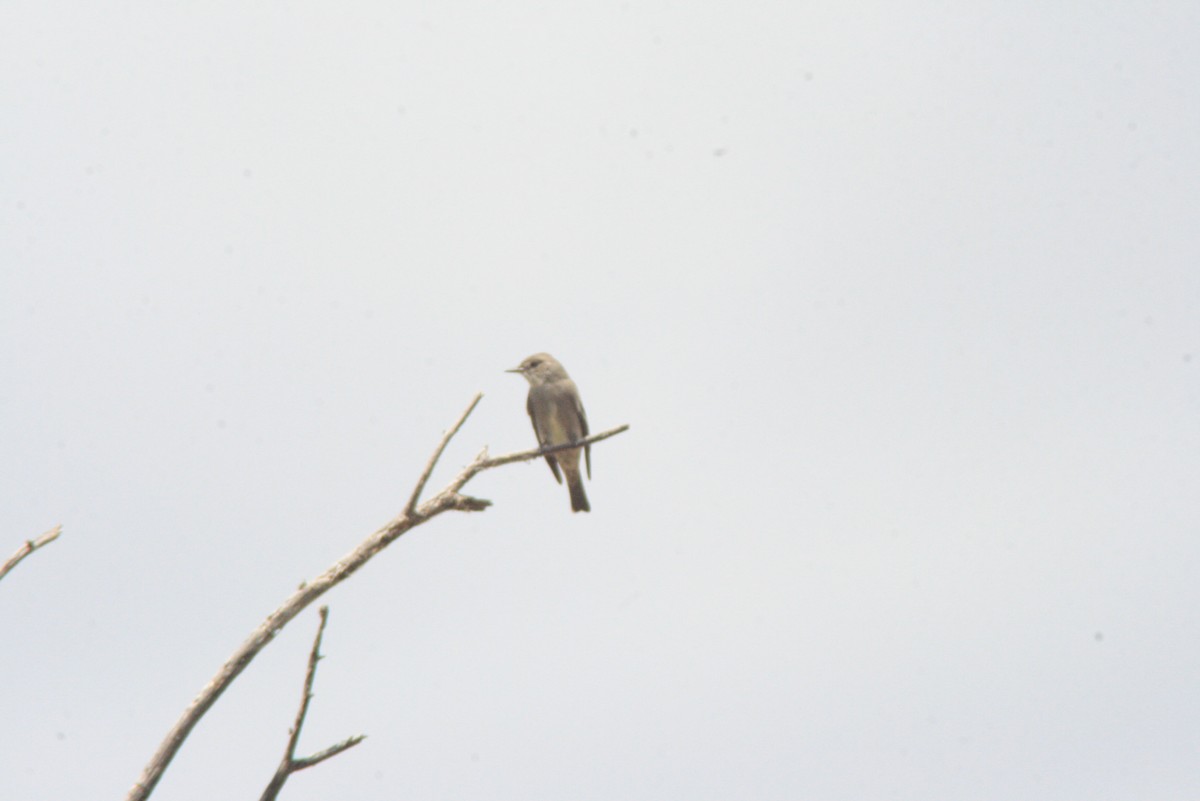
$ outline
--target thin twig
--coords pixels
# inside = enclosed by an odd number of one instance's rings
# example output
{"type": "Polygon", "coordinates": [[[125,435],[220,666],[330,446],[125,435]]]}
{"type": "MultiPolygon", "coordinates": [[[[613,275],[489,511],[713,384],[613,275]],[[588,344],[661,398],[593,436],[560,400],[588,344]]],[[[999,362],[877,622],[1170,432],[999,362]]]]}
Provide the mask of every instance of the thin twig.
{"type": "Polygon", "coordinates": [[[293,760],[300,733],[312,698],[312,689],[315,678],[317,663],[320,659],[320,648],[328,618],[328,606],[323,606],[319,608],[320,622],[312,647],[307,665],[301,702],[294,725],[291,729],[285,757],[289,763],[293,760]]]}
{"type": "Polygon", "coordinates": [[[590,436],[578,441],[547,447],[512,453],[489,459],[485,459],[478,469],[483,470],[519,461],[524,461],[593,443],[612,437],[629,429],[629,425],[625,424],[590,436]]]}
{"type": "Polygon", "coordinates": [[[450,440],[464,424],[467,418],[482,398],[482,393],[477,393],[468,406],[453,425],[446,431],[419,478],[413,492],[405,509],[406,514],[411,515],[415,512],[422,492],[436,464],[450,440]]]}
{"type": "Polygon", "coordinates": [[[365,735],[356,735],[307,757],[295,760],[294,765],[294,771],[302,770],[316,765],[356,745],[365,739],[365,735]]]}
{"type": "Polygon", "coordinates": [[[285,753],[274,775],[261,796],[259,801],[274,801],[289,776],[293,773],[317,764],[361,742],[366,736],[356,735],[308,757],[297,759],[295,753],[298,741],[313,694],[312,690],[318,661],[322,658],[320,654],[320,647],[328,617],[328,606],[322,606],[319,611],[320,623],[313,644],[308,661],[301,702],[294,724],[290,731],[285,753]]]}
{"type": "MultiPolygon", "coordinates": [[[[513,462],[531,460],[547,454],[601,440],[626,430],[629,426],[621,426],[576,442],[550,448],[524,451],[488,459],[486,447],[445,487],[431,499],[411,508],[411,499],[401,514],[369,536],[348,554],[337,561],[311,582],[302,585],[260,624],[192,701],[164,739],[127,797],[127,801],[145,801],[195,725],[262,649],[272,641],[282,628],[313,602],[334,586],[349,577],[383,549],[409,530],[446,511],[482,511],[491,501],[463,496],[459,492],[468,481],[482,471],[513,462]]],[[[451,437],[459,430],[482,396],[477,394],[464,412],[442,438],[418,482],[412,497],[418,496],[451,437]]]]}
{"type": "Polygon", "coordinates": [[[58,538],[62,530],[61,523],[41,535],[36,540],[28,540],[6,561],[0,567],[0,579],[4,578],[16,565],[33,552],[58,538]]]}

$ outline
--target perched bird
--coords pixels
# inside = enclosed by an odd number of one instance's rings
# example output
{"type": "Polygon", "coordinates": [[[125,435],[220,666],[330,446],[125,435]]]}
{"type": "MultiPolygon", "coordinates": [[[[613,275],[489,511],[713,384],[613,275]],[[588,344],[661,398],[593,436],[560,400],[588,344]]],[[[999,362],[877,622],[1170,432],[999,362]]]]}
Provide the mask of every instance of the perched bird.
{"type": "MultiPolygon", "coordinates": [[[[547,353],[539,353],[525,359],[519,367],[506,371],[521,374],[530,384],[527,407],[540,447],[546,447],[574,442],[589,436],[586,416],[577,387],[561,364],[547,353]]],[[[544,457],[558,482],[562,483],[559,467],[566,476],[573,512],[590,511],[580,472],[580,450],[584,451],[588,478],[590,479],[590,444],[581,448],[568,449],[544,457]]]]}

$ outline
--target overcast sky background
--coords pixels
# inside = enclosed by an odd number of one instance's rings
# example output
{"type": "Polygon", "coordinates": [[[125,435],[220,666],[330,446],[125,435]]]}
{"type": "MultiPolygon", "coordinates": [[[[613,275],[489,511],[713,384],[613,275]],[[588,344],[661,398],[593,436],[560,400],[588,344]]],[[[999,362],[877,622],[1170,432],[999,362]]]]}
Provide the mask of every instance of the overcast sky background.
{"type": "MultiPolygon", "coordinates": [[[[1200,63],[1196,4],[418,3],[7,3],[0,7],[0,558],[59,521],[65,533],[0,582],[0,796],[15,801],[122,798],[190,699],[270,610],[399,511],[438,437],[478,390],[486,395],[434,474],[433,491],[485,444],[494,454],[533,446],[522,379],[501,372],[541,349],[560,357],[580,387],[594,431],[629,422],[631,431],[593,448],[592,514],[576,515],[543,463],[510,466],[478,477],[467,489],[496,503],[485,514],[448,514],[408,534],[323,599],[332,610],[302,753],[365,732],[363,745],[289,781],[285,799],[848,799],[1194,799],[1200,788],[1200,63]]],[[[290,625],[200,723],[157,789],[156,799],[258,798],[285,747],[317,618],[315,605],[290,625]]]]}

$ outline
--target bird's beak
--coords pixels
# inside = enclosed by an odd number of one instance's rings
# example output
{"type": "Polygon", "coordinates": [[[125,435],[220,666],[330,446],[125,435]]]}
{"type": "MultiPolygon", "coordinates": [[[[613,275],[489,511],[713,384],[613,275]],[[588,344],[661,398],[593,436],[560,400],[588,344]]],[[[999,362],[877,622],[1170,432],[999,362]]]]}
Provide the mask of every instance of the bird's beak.
{"type": "Polygon", "coordinates": [[[510,369],[506,369],[505,372],[522,374],[523,372],[524,371],[520,368],[512,368],[510,369]]]}

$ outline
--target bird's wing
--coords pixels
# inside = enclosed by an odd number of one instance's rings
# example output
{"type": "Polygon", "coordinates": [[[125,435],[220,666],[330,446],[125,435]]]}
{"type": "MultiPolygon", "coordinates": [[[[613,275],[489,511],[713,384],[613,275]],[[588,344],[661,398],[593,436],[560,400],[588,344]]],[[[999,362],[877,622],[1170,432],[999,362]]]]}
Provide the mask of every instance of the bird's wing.
{"type": "MultiPolygon", "coordinates": [[[[533,395],[532,389],[527,398],[527,413],[529,414],[533,428],[535,432],[535,439],[538,441],[539,447],[545,447],[547,443],[543,442],[534,416],[533,405],[533,395]]],[[[544,457],[557,482],[561,484],[562,480],[556,458],[551,454],[544,457]]]]}
{"type": "MultiPolygon", "coordinates": [[[[578,390],[575,393],[575,404],[579,419],[582,433],[580,438],[586,438],[589,434],[589,429],[585,411],[582,404],[578,390]]],[[[586,468],[589,480],[591,479],[590,458],[590,443],[584,447],[586,468]]]]}

